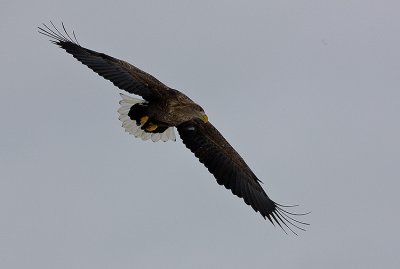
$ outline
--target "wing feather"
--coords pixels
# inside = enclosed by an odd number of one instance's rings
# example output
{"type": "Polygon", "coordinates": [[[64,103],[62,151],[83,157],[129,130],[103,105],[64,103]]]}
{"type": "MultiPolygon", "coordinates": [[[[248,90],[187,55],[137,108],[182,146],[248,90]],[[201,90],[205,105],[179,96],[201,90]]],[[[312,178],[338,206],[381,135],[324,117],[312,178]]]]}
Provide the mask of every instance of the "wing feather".
{"type": "Polygon", "coordinates": [[[168,87],[154,77],[127,62],[112,57],[80,46],[76,39],[72,39],[68,34],[63,24],[64,34],[61,32],[51,22],[52,28],[44,24],[43,27],[39,27],[39,33],[50,37],[52,42],[62,48],[79,61],[104,78],[110,81],[117,87],[130,93],[142,96],[145,100],[150,101],[160,97],[160,91],[166,90],[170,89],[168,87]]]}
{"type": "Polygon", "coordinates": [[[202,164],[203,163],[214,176],[218,184],[222,185],[231,190],[233,194],[241,198],[257,212],[272,222],[277,224],[284,229],[281,224],[296,234],[288,225],[304,230],[302,227],[293,223],[292,220],[299,224],[307,225],[309,224],[288,218],[287,215],[292,213],[283,211],[280,205],[271,200],[260,185],[260,181],[241,157],[210,122],[205,123],[197,118],[183,123],[176,127],[182,140],[186,147],[192,151],[202,164]],[[283,214],[285,218],[281,218],[283,214]]]}

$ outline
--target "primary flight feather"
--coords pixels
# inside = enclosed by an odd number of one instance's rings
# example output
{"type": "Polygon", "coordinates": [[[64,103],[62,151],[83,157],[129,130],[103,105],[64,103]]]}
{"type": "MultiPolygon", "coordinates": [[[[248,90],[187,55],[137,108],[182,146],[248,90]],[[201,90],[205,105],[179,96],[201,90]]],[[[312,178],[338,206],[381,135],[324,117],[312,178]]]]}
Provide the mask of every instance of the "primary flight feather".
{"type": "Polygon", "coordinates": [[[257,212],[274,224],[278,224],[282,229],[287,228],[294,233],[293,227],[304,230],[303,225],[309,225],[293,218],[296,214],[287,211],[284,206],[271,200],[260,185],[260,181],[237,152],[225,139],[217,129],[209,122],[206,114],[202,108],[181,92],[167,86],[149,74],[126,62],[98,52],[82,47],[78,42],[74,33],[71,38],[62,23],[63,31],[58,30],[52,22],[50,27],[44,24],[39,29],[39,33],[50,37],[52,42],[60,47],[82,63],[104,78],[110,81],[120,89],[133,94],[141,96],[144,100],[135,98],[122,94],[121,106],[118,111],[124,128],[129,133],[144,140],[162,141],[175,140],[174,128],[176,128],[183,142],[216,178],[218,184],[223,185],[235,195],[241,198],[257,212]]]}

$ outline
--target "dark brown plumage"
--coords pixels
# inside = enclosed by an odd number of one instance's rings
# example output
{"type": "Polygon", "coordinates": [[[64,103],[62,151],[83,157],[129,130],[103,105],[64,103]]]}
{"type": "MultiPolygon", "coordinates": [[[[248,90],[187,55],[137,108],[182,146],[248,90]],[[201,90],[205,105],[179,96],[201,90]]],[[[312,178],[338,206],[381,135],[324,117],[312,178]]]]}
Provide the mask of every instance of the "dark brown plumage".
{"type": "Polygon", "coordinates": [[[145,139],[152,138],[154,142],[162,139],[163,141],[174,140],[173,128],[176,127],[183,142],[208,169],[214,176],[219,184],[224,186],[234,194],[241,198],[257,212],[282,228],[286,227],[294,233],[293,227],[304,230],[301,226],[309,224],[293,219],[292,215],[304,215],[291,213],[284,209],[285,206],[278,204],[271,200],[260,185],[260,181],[241,157],[208,120],[207,116],[202,108],[181,92],[170,88],[147,73],[126,62],[98,52],[80,46],[74,34],[72,39],[63,26],[63,32],[59,31],[51,22],[52,28],[44,24],[43,27],[39,27],[39,33],[50,37],[52,42],[62,48],[79,61],[101,76],[110,81],[119,88],[130,93],[143,97],[145,101],[122,95],[121,107],[119,111],[121,120],[125,129],[136,136],[145,139]]]}

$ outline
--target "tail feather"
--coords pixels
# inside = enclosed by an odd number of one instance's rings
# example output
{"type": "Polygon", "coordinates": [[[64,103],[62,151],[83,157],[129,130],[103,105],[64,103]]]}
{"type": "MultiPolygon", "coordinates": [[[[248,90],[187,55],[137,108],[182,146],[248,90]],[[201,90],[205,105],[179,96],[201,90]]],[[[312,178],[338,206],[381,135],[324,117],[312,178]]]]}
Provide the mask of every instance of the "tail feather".
{"type": "Polygon", "coordinates": [[[147,131],[145,128],[149,126],[149,122],[141,122],[141,117],[146,116],[145,112],[147,101],[135,98],[122,94],[120,94],[122,98],[118,112],[120,114],[119,118],[122,122],[122,127],[124,127],[125,131],[135,136],[135,137],[139,137],[143,140],[148,140],[150,139],[154,142],[161,141],[165,142],[169,140],[176,141],[176,137],[174,131],[174,127],[160,127],[159,130],[147,131]],[[135,114],[136,118],[133,117],[135,114]]]}

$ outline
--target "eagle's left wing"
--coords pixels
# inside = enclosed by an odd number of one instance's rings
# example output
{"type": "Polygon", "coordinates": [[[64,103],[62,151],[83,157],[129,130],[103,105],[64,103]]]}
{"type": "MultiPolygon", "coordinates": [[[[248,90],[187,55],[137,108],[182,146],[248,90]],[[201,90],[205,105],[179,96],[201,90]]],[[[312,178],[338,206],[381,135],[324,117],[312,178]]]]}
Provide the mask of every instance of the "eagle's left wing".
{"type": "Polygon", "coordinates": [[[248,166],[242,158],[213,125],[209,122],[205,123],[199,119],[193,119],[177,126],[179,134],[183,142],[208,169],[214,176],[219,184],[231,190],[233,194],[244,199],[245,203],[251,206],[255,211],[260,213],[264,218],[268,218],[273,224],[276,223],[283,228],[282,224],[295,233],[288,224],[304,231],[304,229],[298,225],[306,225],[308,224],[296,220],[289,215],[303,215],[301,214],[294,214],[289,212],[282,208],[283,206],[278,204],[271,200],[260,185],[260,181],[248,166]]]}
{"type": "Polygon", "coordinates": [[[117,87],[130,93],[142,96],[145,100],[150,101],[156,99],[162,98],[163,92],[170,89],[164,84],[151,75],[130,64],[127,62],[80,46],[73,33],[73,39],[68,33],[63,24],[63,32],[59,31],[51,22],[52,28],[44,24],[43,27],[38,27],[40,33],[51,38],[51,42],[61,47],[79,61],[104,78],[110,81],[117,87]]]}

